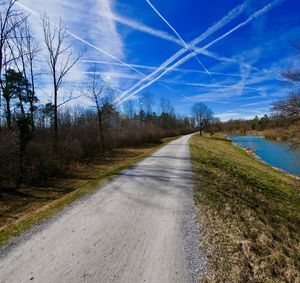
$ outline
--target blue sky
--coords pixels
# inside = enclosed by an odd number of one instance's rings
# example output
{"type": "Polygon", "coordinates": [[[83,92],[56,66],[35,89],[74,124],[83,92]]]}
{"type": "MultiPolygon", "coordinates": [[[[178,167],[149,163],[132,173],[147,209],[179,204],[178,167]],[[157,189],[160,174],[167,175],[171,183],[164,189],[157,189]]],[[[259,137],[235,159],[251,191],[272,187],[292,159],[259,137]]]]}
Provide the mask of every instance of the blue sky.
{"type": "MultiPolygon", "coordinates": [[[[85,54],[69,75],[65,88],[65,93],[79,91],[86,81],[86,75],[96,67],[99,73],[116,91],[116,103],[121,107],[126,100],[131,99],[137,102],[140,95],[147,90],[154,94],[158,106],[160,97],[167,97],[173,104],[177,113],[189,116],[191,106],[196,102],[206,103],[222,121],[232,118],[247,118],[268,113],[270,105],[277,99],[286,95],[292,87],[282,80],[281,73],[289,68],[299,67],[299,56],[290,43],[300,40],[300,1],[290,0],[252,0],[247,1],[237,0],[129,0],[125,1],[117,0],[51,0],[46,1],[34,0],[19,0],[19,7],[29,12],[35,35],[42,40],[39,15],[45,10],[55,24],[61,17],[70,33],[75,53],[85,48],[85,54]]],[[[50,82],[45,75],[40,89],[50,100],[51,96],[50,82]]],[[[87,103],[82,96],[80,103],[87,103]]]]}

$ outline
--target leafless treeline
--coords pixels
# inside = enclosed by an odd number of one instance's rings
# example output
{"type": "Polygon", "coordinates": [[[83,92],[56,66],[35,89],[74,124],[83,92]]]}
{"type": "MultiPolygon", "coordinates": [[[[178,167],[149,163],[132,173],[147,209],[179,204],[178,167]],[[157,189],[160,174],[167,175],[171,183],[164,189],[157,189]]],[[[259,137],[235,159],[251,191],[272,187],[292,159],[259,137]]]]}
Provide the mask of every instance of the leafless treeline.
{"type": "Polygon", "coordinates": [[[68,106],[67,102],[72,99],[62,100],[62,85],[67,75],[84,53],[76,55],[72,52],[72,45],[69,45],[69,34],[62,21],[56,24],[52,23],[47,13],[41,16],[41,25],[44,36],[43,41],[39,42],[32,31],[28,20],[28,16],[18,9],[16,0],[0,0],[0,188],[4,186],[18,186],[25,182],[42,182],[54,176],[64,174],[72,163],[84,160],[98,154],[102,154],[116,147],[136,145],[147,142],[157,142],[164,136],[176,135],[191,132],[193,128],[189,119],[176,117],[172,106],[168,100],[162,99],[160,103],[160,115],[153,112],[154,98],[149,92],[142,95],[138,105],[132,101],[127,101],[124,106],[124,113],[118,112],[113,102],[113,91],[101,78],[98,71],[86,77],[86,87],[80,95],[91,101],[91,106],[87,107],[79,106],[68,106]],[[52,81],[52,101],[45,102],[41,97],[43,90],[37,88],[41,78],[39,69],[40,61],[46,53],[48,66],[48,70],[44,70],[52,81]]]}

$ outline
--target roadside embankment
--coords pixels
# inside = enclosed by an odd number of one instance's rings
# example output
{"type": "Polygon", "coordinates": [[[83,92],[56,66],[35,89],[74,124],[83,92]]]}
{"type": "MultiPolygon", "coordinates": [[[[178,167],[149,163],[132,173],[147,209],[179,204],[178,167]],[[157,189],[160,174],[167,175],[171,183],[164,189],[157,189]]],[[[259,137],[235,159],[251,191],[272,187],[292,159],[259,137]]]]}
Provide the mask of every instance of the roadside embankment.
{"type": "Polygon", "coordinates": [[[190,141],[193,167],[196,174],[196,180],[194,190],[194,195],[198,211],[197,216],[201,226],[206,228],[202,232],[200,240],[202,248],[208,251],[208,262],[209,275],[202,278],[202,282],[299,282],[300,278],[300,181],[277,170],[263,163],[244,150],[235,146],[229,141],[222,138],[193,136],[190,141]]]}

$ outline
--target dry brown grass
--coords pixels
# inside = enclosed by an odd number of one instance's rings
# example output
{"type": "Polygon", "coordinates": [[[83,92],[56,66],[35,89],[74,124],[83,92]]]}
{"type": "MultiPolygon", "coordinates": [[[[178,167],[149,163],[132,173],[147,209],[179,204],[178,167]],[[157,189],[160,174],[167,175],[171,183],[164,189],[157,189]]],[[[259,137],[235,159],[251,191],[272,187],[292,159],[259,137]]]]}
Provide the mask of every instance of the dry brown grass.
{"type": "Polygon", "coordinates": [[[269,139],[277,140],[292,141],[290,142],[300,143],[300,123],[296,123],[287,128],[278,128],[265,130],[263,133],[264,136],[269,139]]]}
{"type": "Polygon", "coordinates": [[[137,147],[116,149],[104,156],[100,156],[92,160],[89,160],[85,163],[78,163],[72,166],[69,171],[67,177],[52,179],[50,183],[46,186],[32,187],[28,186],[15,189],[0,189],[0,245],[5,243],[12,237],[33,225],[51,216],[73,201],[87,193],[91,192],[97,189],[101,183],[112,177],[124,169],[129,167],[152,153],[160,147],[175,138],[166,138],[162,143],[156,144],[150,144],[137,147]]]}
{"type": "Polygon", "coordinates": [[[220,139],[194,136],[191,140],[191,148],[193,164],[197,177],[194,193],[198,209],[198,218],[203,228],[200,241],[203,249],[208,251],[209,267],[209,273],[201,279],[206,282],[300,282],[300,181],[282,173],[259,161],[243,150],[232,145],[231,142],[220,139]]]}

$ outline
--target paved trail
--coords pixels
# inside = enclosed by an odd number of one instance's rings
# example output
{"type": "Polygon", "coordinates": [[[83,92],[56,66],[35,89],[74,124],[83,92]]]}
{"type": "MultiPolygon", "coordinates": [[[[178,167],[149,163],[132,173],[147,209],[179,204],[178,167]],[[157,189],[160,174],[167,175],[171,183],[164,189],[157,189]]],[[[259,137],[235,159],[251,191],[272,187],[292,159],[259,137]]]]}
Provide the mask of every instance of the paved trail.
{"type": "Polygon", "coordinates": [[[164,147],[132,168],[124,171],[101,189],[73,204],[51,220],[35,228],[18,238],[13,246],[1,251],[0,264],[0,282],[43,282],[110,282],[135,283],[143,282],[160,283],[193,282],[192,276],[195,272],[196,265],[201,266],[202,262],[196,262],[197,227],[193,221],[192,176],[188,143],[189,136],[185,136],[164,147]]]}

